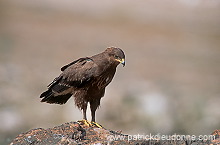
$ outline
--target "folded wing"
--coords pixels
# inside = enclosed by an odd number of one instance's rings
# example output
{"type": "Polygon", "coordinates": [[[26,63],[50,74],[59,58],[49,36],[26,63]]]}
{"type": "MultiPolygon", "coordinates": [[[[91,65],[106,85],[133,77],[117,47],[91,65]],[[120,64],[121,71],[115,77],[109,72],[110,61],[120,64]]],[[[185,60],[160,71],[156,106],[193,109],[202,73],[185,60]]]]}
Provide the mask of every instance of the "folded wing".
{"type": "Polygon", "coordinates": [[[74,89],[83,87],[91,82],[94,78],[95,74],[97,70],[97,66],[91,58],[85,57],[87,58],[81,58],[77,60],[72,62],[73,63],[68,64],[61,68],[61,71],[63,71],[59,77],[55,78],[53,82],[52,83],[48,85],[48,90],[42,93],[40,97],[40,98],[44,98],[40,101],[43,102],[60,104],[62,104],[66,103],[69,98],[71,97],[74,92],[74,89]]]}

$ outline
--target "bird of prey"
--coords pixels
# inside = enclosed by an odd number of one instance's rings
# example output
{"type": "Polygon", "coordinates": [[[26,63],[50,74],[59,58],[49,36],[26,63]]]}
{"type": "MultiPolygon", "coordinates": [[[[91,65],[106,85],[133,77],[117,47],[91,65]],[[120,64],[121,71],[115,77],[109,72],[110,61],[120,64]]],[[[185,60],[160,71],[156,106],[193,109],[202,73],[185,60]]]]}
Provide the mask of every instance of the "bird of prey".
{"type": "Polygon", "coordinates": [[[113,47],[108,47],[105,51],[93,56],[89,57],[80,58],[66,65],[61,68],[62,73],[51,82],[47,87],[48,87],[47,91],[43,92],[39,97],[43,99],[40,101],[53,104],[65,104],[72,95],[75,101],[75,105],[83,112],[83,120],[88,124],[86,113],[88,103],[90,103],[91,114],[92,118],[91,122],[95,124],[95,113],[100,104],[100,100],[104,95],[106,86],[111,82],[116,72],[116,68],[120,63],[125,67],[125,55],[123,51],[119,48],[113,47]]]}

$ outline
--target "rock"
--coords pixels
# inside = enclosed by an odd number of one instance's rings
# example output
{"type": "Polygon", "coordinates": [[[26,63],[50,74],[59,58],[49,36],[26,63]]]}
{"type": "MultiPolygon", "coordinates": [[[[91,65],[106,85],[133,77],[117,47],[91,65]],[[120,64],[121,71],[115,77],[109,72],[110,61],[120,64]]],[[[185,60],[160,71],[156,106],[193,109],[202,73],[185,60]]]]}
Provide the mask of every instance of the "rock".
{"type": "MultiPolygon", "coordinates": [[[[41,128],[33,129],[25,133],[22,133],[15,138],[10,144],[11,145],[29,145],[27,144],[36,145],[47,144],[72,145],[89,144],[100,145],[104,144],[105,145],[123,145],[127,144],[146,145],[160,145],[165,144],[163,145],[174,144],[183,145],[197,143],[207,144],[211,143],[210,140],[203,141],[197,140],[192,141],[188,140],[160,140],[156,138],[152,139],[143,138],[135,136],[127,135],[122,134],[121,131],[113,131],[108,129],[95,127],[89,127],[86,125],[82,124],[78,122],[70,122],[51,128],[45,129],[41,128]]],[[[212,134],[216,136],[216,142],[212,142],[212,143],[216,143],[218,141],[217,138],[219,139],[219,130],[217,130],[212,134]]]]}

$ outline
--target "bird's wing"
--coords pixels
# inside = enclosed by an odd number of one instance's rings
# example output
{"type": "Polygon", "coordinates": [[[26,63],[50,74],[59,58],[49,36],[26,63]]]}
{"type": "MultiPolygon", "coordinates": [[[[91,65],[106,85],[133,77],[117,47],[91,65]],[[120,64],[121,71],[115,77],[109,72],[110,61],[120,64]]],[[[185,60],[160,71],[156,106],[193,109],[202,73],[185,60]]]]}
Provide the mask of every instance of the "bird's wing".
{"type": "Polygon", "coordinates": [[[69,98],[73,95],[74,88],[79,88],[84,87],[85,84],[89,84],[89,82],[93,80],[95,74],[98,67],[94,62],[93,59],[87,57],[85,58],[81,58],[61,68],[62,72],[63,71],[60,75],[60,76],[54,79],[53,82],[48,85],[48,90],[44,92],[40,95],[40,98],[44,98],[40,101],[42,102],[53,103],[59,104],[63,104],[66,103],[69,98]]]}
{"type": "Polygon", "coordinates": [[[87,58],[81,58],[61,68],[62,72],[63,71],[61,75],[59,77],[55,78],[53,82],[52,83],[48,85],[49,89],[52,89],[54,92],[61,93],[66,90],[72,87],[74,87],[78,88],[82,87],[86,84],[90,82],[94,77],[97,70],[97,66],[91,58],[85,57],[87,58]]]}
{"type": "Polygon", "coordinates": [[[86,57],[88,58],[82,58],[80,59],[76,62],[70,65],[63,71],[62,75],[64,80],[70,85],[76,87],[80,87],[84,85],[86,83],[92,80],[96,74],[96,72],[98,68],[98,66],[94,63],[93,59],[86,57]]]}

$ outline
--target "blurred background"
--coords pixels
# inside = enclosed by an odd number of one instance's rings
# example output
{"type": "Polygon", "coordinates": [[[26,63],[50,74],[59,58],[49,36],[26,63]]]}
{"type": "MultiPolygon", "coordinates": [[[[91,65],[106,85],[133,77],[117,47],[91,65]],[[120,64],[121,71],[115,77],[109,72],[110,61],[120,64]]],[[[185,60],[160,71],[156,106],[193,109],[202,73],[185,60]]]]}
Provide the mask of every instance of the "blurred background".
{"type": "Polygon", "coordinates": [[[161,1],[149,0],[134,1],[130,0],[105,1],[101,0],[86,1],[68,0],[15,0],[0,0],[0,144],[7,144],[20,133],[39,127],[47,128],[67,122],[80,120],[82,116],[80,111],[74,105],[74,100],[70,99],[65,105],[52,105],[40,102],[39,95],[46,90],[46,86],[56,77],[60,74],[60,67],[80,57],[89,56],[99,53],[109,46],[121,47],[126,53],[126,67],[119,66],[115,77],[107,89],[105,96],[101,101],[101,106],[97,113],[97,122],[109,129],[120,130],[126,134],[175,134],[190,134],[199,135],[209,134],[216,129],[220,129],[220,2],[216,0],[165,0],[161,1]]]}

